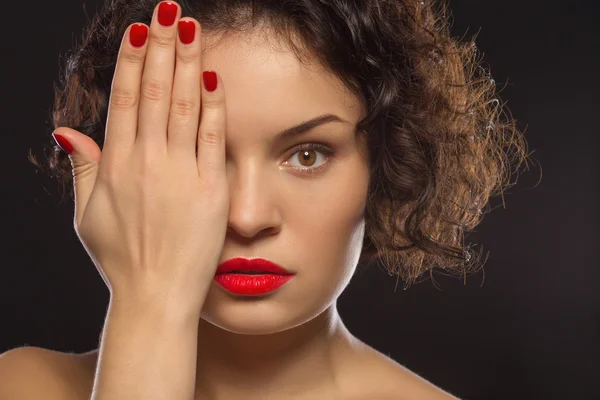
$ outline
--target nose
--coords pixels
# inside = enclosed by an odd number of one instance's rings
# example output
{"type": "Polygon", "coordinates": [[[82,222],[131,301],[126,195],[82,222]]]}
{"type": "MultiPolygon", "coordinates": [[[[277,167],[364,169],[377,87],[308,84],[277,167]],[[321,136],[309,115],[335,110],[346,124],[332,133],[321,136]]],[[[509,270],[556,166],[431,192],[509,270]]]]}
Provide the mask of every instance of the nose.
{"type": "Polygon", "coordinates": [[[246,239],[254,238],[259,235],[270,235],[275,233],[279,230],[280,222],[280,218],[276,204],[276,200],[273,195],[274,189],[273,185],[268,184],[274,180],[262,177],[257,173],[253,173],[245,172],[237,176],[229,186],[230,200],[230,205],[227,234],[230,236],[236,236],[246,239]]]}

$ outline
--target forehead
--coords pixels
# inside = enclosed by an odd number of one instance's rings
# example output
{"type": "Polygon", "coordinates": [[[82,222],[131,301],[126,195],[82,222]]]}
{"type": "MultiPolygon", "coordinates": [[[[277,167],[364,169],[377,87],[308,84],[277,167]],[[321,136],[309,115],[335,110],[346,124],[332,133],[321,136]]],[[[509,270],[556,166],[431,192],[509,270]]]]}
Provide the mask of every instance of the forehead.
{"type": "Polygon", "coordinates": [[[220,74],[223,80],[226,92],[228,116],[233,119],[234,114],[247,121],[249,117],[269,116],[296,122],[324,113],[333,113],[352,122],[357,122],[362,111],[362,106],[358,98],[348,90],[336,76],[322,67],[316,60],[309,58],[310,64],[302,63],[288,47],[267,31],[259,30],[252,32],[230,34],[226,36],[203,36],[202,70],[214,70],[220,74]]]}

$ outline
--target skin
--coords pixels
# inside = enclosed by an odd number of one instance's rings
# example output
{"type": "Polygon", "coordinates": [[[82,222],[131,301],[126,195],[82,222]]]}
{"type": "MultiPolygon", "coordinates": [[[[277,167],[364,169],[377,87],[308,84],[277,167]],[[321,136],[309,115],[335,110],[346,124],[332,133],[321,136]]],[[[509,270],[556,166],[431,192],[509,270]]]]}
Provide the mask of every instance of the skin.
{"type": "Polygon", "coordinates": [[[272,294],[259,297],[244,297],[232,295],[213,282],[203,307],[198,334],[197,394],[199,398],[216,399],[247,398],[250,392],[258,398],[291,398],[307,390],[336,393],[345,363],[361,345],[343,324],[336,308],[336,301],[351,279],[359,258],[364,235],[364,212],[369,181],[369,165],[363,141],[354,129],[364,110],[357,98],[342,87],[336,77],[314,64],[308,69],[290,52],[264,39],[264,32],[222,38],[204,45],[203,69],[217,71],[227,83],[226,109],[227,113],[226,154],[231,203],[227,234],[219,263],[234,257],[263,257],[297,273],[292,280],[272,294]],[[348,122],[324,124],[299,137],[276,143],[272,141],[277,132],[320,115],[331,113],[348,122]],[[295,149],[300,143],[322,143],[336,152],[333,156],[317,150],[308,150],[308,160],[301,158],[306,150],[295,149]],[[316,168],[327,164],[326,170],[311,175],[293,168],[316,168]]]}
{"type": "MultiPolygon", "coordinates": [[[[406,398],[441,399],[452,398],[359,340],[345,327],[336,307],[337,300],[350,281],[358,263],[364,237],[364,214],[369,183],[369,160],[362,132],[356,132],[356,124],[365,113],[364,105],[344,87],[336,76],[326,71],[315,61],[309,66],[304,65],[266,29],[223,36],[202,34],[202,70],[217,71],[226,87],[226,168],[230,197],[228,228],[219,263],[235,257],[266,258],[296,273],[294,278],[276,291],[265,296],[247,297],[235,296],[213,282],[204,302],[199,323],[195,397],[202,400],[245,399],[395,399],[406,398]],[[324,114],[333,114],[346,122],[329,122],[297,137],[274,141],[277,132],[324,114]],[[328,154],[319,149],[299,150],[298,144],[322,143],[336,153],[328,154]],[[300,170],[325,167],[314,175],[300,170]],[[301,158],[305,151],[310,160],[301,158]]],[[[91,387],[98,350],[80,355],[87,372],[86,388],[91,387]]]]}

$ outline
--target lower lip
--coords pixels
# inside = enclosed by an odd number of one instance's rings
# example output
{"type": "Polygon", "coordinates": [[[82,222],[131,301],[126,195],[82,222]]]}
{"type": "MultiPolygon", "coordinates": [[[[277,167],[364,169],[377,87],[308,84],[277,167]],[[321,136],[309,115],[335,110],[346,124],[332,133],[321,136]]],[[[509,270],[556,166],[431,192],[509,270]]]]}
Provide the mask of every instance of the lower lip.
{"type": "Polygon", "coordinates": [[[214,280],[225,289],[235,294],[246,295],[259,295],[268,293],[273,291],[280,287],[290,280],[295,275],[285,275],[267,274],[255,275],[231,273],[221,274],[215,275],[214,280]]]}

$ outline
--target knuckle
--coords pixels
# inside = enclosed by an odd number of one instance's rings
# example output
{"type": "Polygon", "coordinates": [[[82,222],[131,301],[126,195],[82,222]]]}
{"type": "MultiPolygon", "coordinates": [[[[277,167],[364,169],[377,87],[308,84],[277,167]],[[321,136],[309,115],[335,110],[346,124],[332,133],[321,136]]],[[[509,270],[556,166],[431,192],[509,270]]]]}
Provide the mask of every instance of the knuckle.
{"type": "Polygon", "coordinates": [[[141,64],[144,62],[145,56],[145,51],[128,50],[123,52],[122,51],[121,57],[126,63],[131,64],[141,64]]]}
{"type": "Polygon", "coordinates": [[[111,167],[113,168],[105,168],[100,171],[98,175],[97,179],[99,183],[104,185],[107,187],[113,187],[117,186],[119,179],[119,174],[117,168],[111,167]]]}
{"type": "Polygon", "coordinates": [[[203,144],[210,146],[215,146],[219,145],[222,139],[221,140],[221,135],[220,135],[213,130],[208,130],[206,131],[201,131],[199,137],[200,142],[203,144]]]}
{"type": "Polygon", "coordinates": [[[138,97],[134,91],[126,89],[120,88],[114,88],[111,93],[110,100],[111,106],[116,109],[127,110],[134,108],[138,103],[138,97]]]}
{"type": "Polygon", "coordinates": [[[160,169],[162,168],[157,161],[157,155],[147,149],[142,149],[138,155],[131,169],[132,175],[136,177],[136,183],[146,187],[150,187],[160,181],[160,180],[164,175],[164,171],[160,169]]]}
{"type": "MultiPolygon", "coordinates": [[[[223,200],[222,200],[217,197],[223,190],[219,190],[221,183],[224,179],[220,179],[213,173],[203,173],[202,176],[203,189],[214,204],[222,204],[223,200]]],[[[209,170],[207,171],[213,172],[209,170]]]]}
{"type": "Polygon", "coordinates": [[[213,110],[218,111],[222,109],[222,105],[220,101],[214,99],[210,99],[206,97],[205,96],[202,100],[203,108],[206,110],[213,110]]]}
{"type": "Polygon", "coordinates": [[[154,79],[150,79],[143,82],[141,88],[141,97],[147,100],[156,101],[161,100],[166,97],[167,89],[167,83],[154,79]]]}
{"type": "Polygon", "coordinates": [[[102,161],[99,166],[98,170],[97,181],[101,184],[111,187],[115,185],[123,175],[121,172],[121,169],[117,160],[119,156],[113,153],[104,153],[102,156],[102,161]]]}
{"type": "Polygon", "coordinates": [[[210,193],[210,197],[215,202],[212,204],[225,204],[229,203],[228,187],[229,186],[224,166],[222,165],[212,165],[205,170],[209,173],[202,173],[201,176],[206,192],[210,193]]]}
{"type": "Polygon", "coordinates": [[[191,65],[195,64],[199,62],[199,56],[197,52],[189,51],[181,51],[183,52],[178,52],[177,57],[177,62],[183,64],[187,65],[191,65]]]}
{"type": "Polygon", "coordinates": [[[155,45],[160,48],[169,48],[174,46],[174,39],[170,36],[163,34],[159,34],[156,32],[152,32],[152,29],[151,32],[149,36],[149,41],[153,45],[155,45]]]}
{"type": "Polygon", "coordinates": [[[173,99],[171,105],[171,113],[175,115],[182,116],[190,116],[199,113],[199,106],[192,101],[188,99],[173,99]]]}

